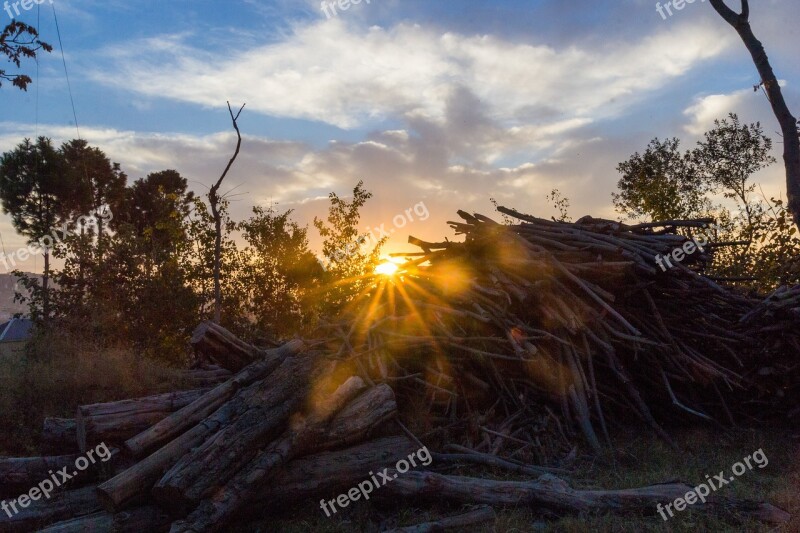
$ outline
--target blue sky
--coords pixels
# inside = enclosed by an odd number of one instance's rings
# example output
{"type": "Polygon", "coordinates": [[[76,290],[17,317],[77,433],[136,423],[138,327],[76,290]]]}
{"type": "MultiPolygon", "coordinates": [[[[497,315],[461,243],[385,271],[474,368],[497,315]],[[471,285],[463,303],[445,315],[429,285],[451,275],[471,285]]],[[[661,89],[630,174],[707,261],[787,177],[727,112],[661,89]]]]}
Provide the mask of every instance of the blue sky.
{"type": "MultiPolygon", "coordinates": [[[[132,179],[169,167],[179,170],[200,194],[220,174],[235,142],[224,102],[248,103],[239,124],[245,137],[243,152],[225,185],[241,194],[232,207],[234,218],[246,217],[252,205],[276,201],[304,224],[325,213],[327,192],[346,194],[360,178],[375,195],[364,213],[364,227],[391,226],[395,216],[424,201],[431,217],[410,223],[391,237],[390,249],[401,249],[408,234],[436,240],[453,236],[445,224],[459,208],[492,214],[489,198],[541,216],[556,214],[544,197],[555,187],[571,200],[571,214],[615,217],[610,201],[618,177],[615,166],[654,137],[679,136],[688,148],[717,119],[735,111],[746,121],[761,121],[769,135],[778,129],[763,95],[751,90],[758,78],[743,44],[705,1],[697,0],[663,21],[653,1],[509,0],[365,0],[327,19],[318,0],[173,0],[124,2],[117,0],[55,0],[81,135],[121,164],[132,179]]],[[[60,142],[77,136],[54,25],[53,6],[48,1],[20,14],[20,20],[40,26],[43,38],[57,46],[53,54],[41,56],[38,78],[26,94],[6,85],[0,91],[0,150],[9,150],[24,138],[44,134],[60,142]]],[[[800,114],[800,64],[797,60],[799,1],[764,0],[752,5],[753,28],[765,45],[795,114],[800,114]]],[[[782,168],[778,164],[758,177],[769,195],[782,192],[782,168]]],[[[24,244],[4,216],[0,228],[6,249],[24,244]]],[[[23,266],[38,271],[42,261],[23,266]]],[[[35,75],[35,64],[27,63],[25,69],[35,75]]]]}

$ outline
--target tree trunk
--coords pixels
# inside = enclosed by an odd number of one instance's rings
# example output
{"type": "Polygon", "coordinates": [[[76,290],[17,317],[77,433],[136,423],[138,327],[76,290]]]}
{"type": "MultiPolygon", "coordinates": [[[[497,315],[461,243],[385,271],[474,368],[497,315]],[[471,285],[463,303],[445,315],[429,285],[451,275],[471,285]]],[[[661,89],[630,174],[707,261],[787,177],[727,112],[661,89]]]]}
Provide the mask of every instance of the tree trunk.
{"type": "Polygon", "coordinates": [[[88,532],[139,533],[145,532],[151,533],[167,532],[172,521],[168,513],[154,506],[146,506],[114,514],[103,511],[86,516],[79,517],[57,523],[43,529],[38,533],[84,533],[88,532]]]}
{"type": "Polygon", "coordinates": [[[42,449],[47,453],[77,453],[79,450],[77,440],[77,424],[75,419],[70,419],[47,417],[44,421],[41,442],[42,449]]]}
{"type": "Polygon", "coordinates": [[[800,137],[797,120],[790,111],[786,102],[763,45],[755,36],[749,22],[749,4],[747,0],[742,0],[742,13],[738,14],[726,6],[723,0],[709,0],[713,7],[737,32],[748,50],[757,69],[774,114],[780,125],[783,138],[783,157],[786,171],[788,207],[796,225],[800,226],[800,137]]]}
{"type": "Polygon", "coordinates": [[[114,531],[113,526],[113,515],[102,511],[85,516],[78,517],[55,523],[38,531],[38,533],[75,533],[98,532],[107,532],[114,531]]]}
{"type": "Polygon", "coordinates": [[[181,377],[182,383],[193,388],[205,388],[215,386],[230,379],[233,375],[231,371],[221,367],[214,366],[210,368],[200,368],[187,370],[181,373],[181,377]]]}
{"type": "Polygon", "coordinates": [[[326,420],[357,388],[358,384],[349,381],[333,395],[330,409],[297,422],[279,439],[270,445],[209,499],[204,500],[185,520],[174,522],[170,533],[195,533],[219,531],[249,501],[254,497],[276,469],[300,454],[325,448],[339,446],[348,442],[361,440],[370,432],[396,413],[396,405],[393,393],[387,385],[374,387],[346,406],[328,427],[326,420]]]}
{"type": "Polygon", "coordinates": [[[290,461],[284,466],[276,470],[269,483],[263,485],[255,491],[245,512],[252,516],[265,515],[264,511],[273,512],[282,510],[296,504],[317,498],[333,498],[342,491],[349,489],[368,478],[368,472],[394,466],[399,459],[406,458],[418,448],[405,436],[394,436],[376,439],[347,449],[322,452],[290,461]]]}
{"type": "MultiPolygon", "coordinates": [[[[169,441],[161,448],[138,463],[98,487],[103,505],[107,510],[115,511],[135,501],[150,490],[156,482],[182,458],[195,448],[206,442],[209,438],[238,418],[241,413],[245,413],[254,408],[258,410],[258,404],[254,403],[259,393],[269,398],[271,388],[274,392],[270,395],[274,398],[287,393],[279,390],[285,383],[292,382],[287,368],[296,369],[296,358],[287,358],[276,371],[267,378],[239,392],[228,402],[229,397],[220,393],[215,395],[215,391],[236,382],[237,378],[250,378],[260,373],[255,369],[271,368],[267,361],[259,362],[244,370],[230,381],[223,384],[184,409],[188,409],[196,404],[200,404],[199,409],[188,412],[191,417],[196,417],[207,410],[210,405],[222,405],[215,409],[210,416],[200,418],[188,425],[191,429],[183,433],[184,429],[173,433],[177,438],[171,436],[169,441]],[[211,398],[204,402],[207,397],[211,398]]],[[[282,417],[285,409],[280,405],[270,413],[259,410],[260,414],[269,418],[262,424],[269,424],[282,417]]],[[[176,428],[181,427],[179,420],[165,428],[165,432],[156,432],[157,441],[164,442],[163,436],[176,428]]],[[[181,414],[182,410],[173,414],[162,422],[181,414]]],[[[310,361],[312,357],[306,356],[301,359],[310,361]]],[[[279,361],[280,354],[272,354],[279,361]]],[[[297,380],[302,380],[304,376],[298,376],[297,380]]],[[[233,390],[238,389],[238,384],[233,390]]]]}
{"type": "Polygon", "coordinates": [[[101,510],[96,491],[94,487],[87,487],[69,491],[62,491],[45,500],[41,499],[31,502],[27,508],[21,508],[17,502],[18,514],[9,517],[7,513],[0,511],[0,531],[7,533],[27,533],[31,531],[37,531],[40,527],[63,520],[91,514],[101,510]]]}
{"type": "MultiPolygon", "coordinates": [[[[400,474],[385,486],[387,492],[397,496],[432,499],[436,501],[445,500],[461,503],[477,503],[499,506],[518,507],[522,505],[563,514],[575,514],[613,512],[620,515],[625,513],[655,515],[658,505],[664,506],[694,490],[691,486],[679,483],[669,483],[631,489],[615,490],[578,490],[570,488],[564,481],[549,474],[542,476],[537,481],[500,481],[415,471],[400,474]]],[[[767,503],[712,497],[703,504],[699,502],[690,507],[700,510],[726,511],[764,522],[777,524],[786,522],[791,516],[784,511],[767,503]]]]}
{"type": "Polygon", "coordinates": [[[174,412],[192,403],[207,393],[208,389],[176,392],[114,402],[80,406],[77,410],[76,420],[77,424],[76,435],[80,451],[84,453],[90,448],[102,442],[111,443],[121,443],[147,429],[174,412]]]}
{"type": "Polygon", "coordinates": [[[224,368],[234,372],[239,371],[262,355],[262,351],[256,347],[241,340],[223,327],[210,321],[204,321],[194,331],[190,342],[201,360],[210,360],[224,368]]]}
{"type": "Polygon", "coordinates": [[[229,479],[258,453],[260,449],[281,434],[290,415],[294,412],[303,408],[313,377],[312,368],[315,362],[311,357],[288,359],[267,379],[252,386],[231,401],[238,416],[200,446],[184,456],[159,482],[152,491],[155,498],[175,509],[188,509],[229,479]]]}
{"type": "MultiPolygon", "coordinates": [[[[29,490],[43,480],[51,478],[50,470],[54,473],[66,467],[70,475],[75,469],[75,461],[78,455],[63,455],[61,456],[15,458],[0,458],[0,495],[13,497],[29,490]]],[[[96,469],[87,469],[67,482],[73,484],[80,482],[87,483],[96,477],[96,469]]]]}
{"type": "Polygon", "coordinates": [[[127,440],[124,447],[135,457],[142,457],[147,453],[168,442],[212,414],[221,406],[236,394],[239,389],[267,376],[272,372],[289,356],[299,354],[305,349],[305,344],[297,339],[275,349],[266,351],[264,359],[250,365],[242,370],[232,378],[216,387],[199,399],[162,420],[149,429],[127,440]]]}

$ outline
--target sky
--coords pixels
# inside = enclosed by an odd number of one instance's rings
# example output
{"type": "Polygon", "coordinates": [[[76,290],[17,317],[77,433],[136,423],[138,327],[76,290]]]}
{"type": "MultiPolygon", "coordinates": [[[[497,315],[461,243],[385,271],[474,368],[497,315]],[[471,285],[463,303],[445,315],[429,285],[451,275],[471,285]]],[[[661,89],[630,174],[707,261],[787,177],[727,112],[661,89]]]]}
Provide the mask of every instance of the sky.
{"type": "MultiPolygon", "coordinates": [[[[314,0],[46,0],[16,15],[12,1],[0,16],[10,22],[9,14],[40,29],[42,39],[56,46],[53,52],[22,66],[35,80],[26,93],[5,84],[0,89],[0,152],[11,150],[24,139],[44,135],[59,143],[81,136],[121,165],[132,181],[162,169],[178,169],[196,193],[204,195],[226,165],[236,143],[226,105],[246,105],[238,122],[243,135],[242,153],[221,188],[230,194],[233,219],[246,218],[254,205],[293,209],[295,221],[308,226],[312,248],[319,252],[319,239],[310,221],[326,214],[330,191],[346,197],[360,179],[374,196],[363,210],[362,229],[391,236],[386,251],[416,251],[406,243],[409,235],[437,241],[456,238],[445,221],[458,220],[457,209],[498,218],[489,200],[544,218],[558,214],[546,195],[556,187],[569,200],[572,219],[585,215],[619,219],[610,199],[618,181],[617,164],[645,148],[652,138],[678,137],[688,149],[719,119],[734,111],[745,122],[760,121],[774,142],[780,162],[779,128],[763,93],[752,89],[760,80],[742,41],[705,0],[698,0],[662,16],[652,0],[366,0],[353,4],[314,0]]],[[[800,115],[800,62],[797,57],[800,4],[797,0],[760,0],[751,6],[751,24],[769,54],[791,109],[800,115]]],[[[756,177],[767,196],[785,195],[783,166],[777,163],[756,177]]],[[[6,215],[0,215],[0,235],[7,254],[26,244],[6,215]]],[[[26,271],[42,271],[40,256],[17,264],[26,271]]]]}

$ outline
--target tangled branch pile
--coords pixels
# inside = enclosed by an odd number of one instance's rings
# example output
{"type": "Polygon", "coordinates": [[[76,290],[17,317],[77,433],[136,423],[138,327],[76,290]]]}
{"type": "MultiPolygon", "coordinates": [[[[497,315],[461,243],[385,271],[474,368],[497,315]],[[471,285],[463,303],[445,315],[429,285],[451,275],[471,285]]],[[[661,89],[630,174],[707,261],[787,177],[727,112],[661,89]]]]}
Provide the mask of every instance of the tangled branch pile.
{"type": "MultiPolygon", "coordinates": [[[[437,451],[430,469],[405,473],[380,490],[385,496],[487,504],[495,506],[525,504],[559,514],[602,510],[654,512],[655,505],[685,494],[689,487],[674,483],[621,491],[579,491],[554,476],[553,461],[583,442],[600,451],[613,425],[630,425],[632,414],[668,441],[667,422],[686,419],[724,423],[740,416],[743,396],[771,402],[781,386],[765,387],[754,380],[773,353],[760,353],[765,321],[774,321],[773,313],[794,313],[797,294],[760,303],[715,283],[689,267],[701,266],[713,249],[699,251],[666,272],[656,268],[655,258],[687,243],[673,227],[700,228],[705,220],[631,226],[587,217],[574,224],[541,220],[501,208],[524,222],[505,226],[482,216],[459,212],[464,221],[450,223],[466,241],[433,243],[409,239],[424,251],[410,255],[397,276],[381,278],[346,311],[339,322],[324,325],[310,337],[267,350],[247,344],[216,324],[202,323],[191,342],[201,357],[235,374],[213,369],[213,379],[225,379],[213,389],[131,401],[123,405],[83,406],[74,425],[81,451],[104,438],[118,446],[111,478],[93,488],[68,490],[60,506],[47,501],[7,520],[0,516],[0,529],[19,532],[67,518],[44,531],[215,531],[252,512],[268,514],[308,500],[332,497],[425,445],[437,451]],[[545,473],[535,481],[509,482],[445,475],[432,470],[456,462],[487,464],[528,476],[545,473]]],[[[703,508],[732,510],[770,522],[786,521],[786,513],[767,504],[716,498],[710,499],[703,508]]],[[[0,488],[4,470],[13,473],[17,489],[35,483],[42,468],[72,461],[72,456],[0,464],[0,488]]],[[[458,524],[494,516],[484,509],[445,521],[458,524]]]]}

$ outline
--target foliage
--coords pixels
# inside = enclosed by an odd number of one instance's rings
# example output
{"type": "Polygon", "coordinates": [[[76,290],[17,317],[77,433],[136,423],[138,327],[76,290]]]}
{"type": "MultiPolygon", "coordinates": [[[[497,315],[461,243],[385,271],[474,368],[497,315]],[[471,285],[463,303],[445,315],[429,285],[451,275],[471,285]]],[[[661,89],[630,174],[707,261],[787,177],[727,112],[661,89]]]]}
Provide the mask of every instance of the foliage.
{"type": "Polygon", "coordinates": [[[621,192],[613,195],[617,210],[633,219],[644,217],[654,220],[668,220],[709,216],[716,219],[714,242],[738,243],[715,248],[714,261],[706,270],[709,275],[729,279],[754,278],[740,281],[744,286],[764,292],[770,291],[780,284],[800,283],[800,266],[795,259],[800,251],[800,244],[786,207],[781,200],[755,195],[757,184],[752,181],[753,175],[776,162],[771,154],[772,142],[764,133],[760,123],[742,124],[736,114],[730,114],[727,119],[715,120],[713,129],[706,133],[695,149],[680,154],[678,139],[664,142],[654,138],[644,155],[635,154],[617,167],[623,175],[618,184],[621,192]]]}
{"type": "MultiPolygon", "coordinates": [[[[43,50],[48,53],[52,51],[52,46],[38,38],[38,31],[33,26],[14,20],[5,27],[0,34],[0,56],[4,56],[10,62],[20,69],[22,59],[35,59],[38,51],[43,50]]],[[[9,81],[18,88],[25,91],[32,80],[28,75],[20,73],[9,73],[4,69],[0,69],[0,88],[3,80],[9,81]]]]}
{"type": "Polygon", "coordinates": [[[367,242],[368,233],[359,233],[360,210],[372,194],[364,189],[363,181],[359,181],[353,190],[352,200],[348,202],[332,192],[329,196],[330,202],[327,223],[315,217],[314,224],[323,239],[323,256],[326,263],[326,270],[323,279],[327,286],[325,307],[325,311],[329,312],[342,307],[371,283],[368,277],[372,274],[379,261],[380,249],[387,239],[383,237],[372,250],[365,250],[363,245],[367,242]]]}
{"type": "Polygon", "coordinates": [[[636,153],[628,160],[619,164],[617,170],[623,175],[618,184],[619,192],[612,195],[616,209],[630,218],[648,218],[652,220],[669,220],[698,217],[708,211],[710,206],[706,196],[710,189],[710,185],[703,177],[696,165],[696,159],[691,151],[681,153],[679,140],[675,138],[662,141],[655,137],[649,144],[643,154],[636,153]]]}

